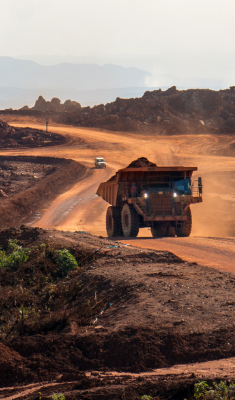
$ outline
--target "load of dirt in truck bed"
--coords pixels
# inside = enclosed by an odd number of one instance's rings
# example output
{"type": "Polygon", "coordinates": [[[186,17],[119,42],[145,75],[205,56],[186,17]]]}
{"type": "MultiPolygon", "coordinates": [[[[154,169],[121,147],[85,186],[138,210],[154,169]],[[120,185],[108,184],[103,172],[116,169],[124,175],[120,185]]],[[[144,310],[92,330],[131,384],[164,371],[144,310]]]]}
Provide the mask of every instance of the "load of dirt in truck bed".
{"type": "Polygon", "coordinates": [[[136,160],[132,161],[126,168],[133,168],[150,167],[154,167],[158,166],[156,164],[151,162],[145,157],[141,157],[136,160]]]}
{"type": "Polygon", "coordinates": [[[52,133],[30,128],[19,128],[10,126],[5,122],[0,120],[0,147],[3,148],[36,147],[42,147],[62,144],[66,142],[66,138],[65,137],[55,133],[52,133]]]}
{"type": "Polygon", "coordinates": [[[228,89],[216,91],[207,89],[198,89],[178,90],[174,86],[165,91],[159,90],[148,91],[140,98],[134,98],[126,99],[118,98],[114,101],[110,103],[97,105],[93,107],[81,107],[79,103],[68,101],[68,107],[61,104],[59,99],[54,99],[50,102],[46,102],[41,96],[36,102],[32,109],[18,110],[3,110],[2,114],[16,114],[24,116],[29,115],[44,119],[49,118],[59,123],[85,127],[94,127],[117,131],[133,131],[143,133],[177,134],[214,133],[234,133],[235,129],[235,86],[228,89]]]}
{"type": "MultiPolygon", "coordinates": [[[[126,168],[133,168],[150,167],[156,167],[157,165],[148,160],[146,157],[141,157],[131,162],[126,168]]],[[[116,174],[109,178],[108,182],[115,180],[116,176],[116,174]]]]}
{"type": "Polygon", "coordinates": [[[18,225],[35,211],[39,209],[45,202],[52,201],[59,194],[63,192],[73,184],[84,177],[86,172],[86,167],[75,161],[60,158],[20,156],[0,156],[0,192],[1,204],[0,213],[1,227],[6,227],[18,225]]]}
{"type": "Polygon", "coordinates": [[[0,342],[0,383],[2,387],[48,381],[47,384],[35,386],[25,398],[32,398],[32,391],[39,391],[48,396],[62,388],[66,395],[66,400],[74,398],[95,399],[98,392],[108,399],[120,399],[120,393],[125,393],[124,398],[135,399],[145,394],[154,395],[162,393],[184,392],[196,378],[189,382],[171,383],[140,374],[146,371],[181,364],[206,361],[235,356],[234,322],[235,280],[232,275],[192,263],[185,262],[168,251],[141,250],[128,245],[93,236],[85,232],[63,232],[23,226],[0,231],[0,245],[2,249],[0,256],[0,342]],[[132,373],[138,373],[139,379],[131,377],[132,373]]]}

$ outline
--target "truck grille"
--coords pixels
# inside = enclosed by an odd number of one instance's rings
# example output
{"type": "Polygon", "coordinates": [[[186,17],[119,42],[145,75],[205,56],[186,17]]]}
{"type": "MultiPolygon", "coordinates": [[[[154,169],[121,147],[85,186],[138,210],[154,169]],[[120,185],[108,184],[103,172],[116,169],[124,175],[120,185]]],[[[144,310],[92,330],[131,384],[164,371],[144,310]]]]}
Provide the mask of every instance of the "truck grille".
{"type": "Polygon", "coordinates": [[[150,214],[159,215],[172,215],[173,203],[172,193],[159,194],[151,193],[150,194],[150,214]]]}

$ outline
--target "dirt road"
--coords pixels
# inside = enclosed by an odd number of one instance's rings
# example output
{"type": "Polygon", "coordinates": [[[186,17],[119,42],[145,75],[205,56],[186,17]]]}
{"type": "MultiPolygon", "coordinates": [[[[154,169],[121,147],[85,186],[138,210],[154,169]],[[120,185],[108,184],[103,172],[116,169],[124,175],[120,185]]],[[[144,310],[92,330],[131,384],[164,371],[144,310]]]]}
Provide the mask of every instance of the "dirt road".
{"type": "MultiPolygon", "coordinates": [[[[58,197],[52,204],[46,205],[38,219],[32,218],[31,224],[45,228],[54,228],[73,231],[77,230],[88,231],[94,234],[106,236],[105,225],[105,216],[107,204],[95,194],[100,182],[107,180],[117,169],[126,166],[131,160],[144,156],[160,165],[183,165],[198,166],[199,174],[203,177],[204,185],[204,200],[202,204],[192,206],[193,220],[193,229],[191,238],[179,238],[151,239],[150,231],[146,229],[141,230],[138,239],[124,241],[136,246],[164,250],[169,250],[188,261],[202,263],[209,266],[235,272],[233,264],[235,253],[235,239],[221,239],[221,237],[235,236],[235,224],[233,220],[233,208],[235,204],[235,190],[233,193],[233,186],[235,167],[235,154],[229,145],[235,140],[233,135],[195,135],[169,136],[157,135],[141,136],[140,134],[120,133],[84,128],[78,128],[54,124],[50,126],[50,131],[67,136],[68,142],[64,145],[47,148],[12,150],[2,150],[0,154],[17,155],[40,155],[70,158],[80,162],[90,168],[88,175],[71,189],[58,197]],[[95,170],[93,161],[95,156],[103,156],[107,162],[107,168],[103,170],[95,170]]],[[[38,129],[44,129],[44,124],[31,120],[19,120],[9,121],[14,126],[28,126],[38,129]]]]}

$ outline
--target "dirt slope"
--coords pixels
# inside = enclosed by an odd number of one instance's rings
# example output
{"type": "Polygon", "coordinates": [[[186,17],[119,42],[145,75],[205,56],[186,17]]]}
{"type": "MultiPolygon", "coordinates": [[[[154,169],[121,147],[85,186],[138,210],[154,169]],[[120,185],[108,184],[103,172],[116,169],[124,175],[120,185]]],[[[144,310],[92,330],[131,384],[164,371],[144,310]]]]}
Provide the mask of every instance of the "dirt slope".
{"type": "Polygon", "coordinates": [[[0,161],[3,169],[1,174],[3,181],[5,192],[1,191],[4,196],[1,201],[0,217],[1,221],[1,227],[6,227],[18,225],[24,220],[27,220],[33,212],[37,212],[40,207],[44,205],[46,201],[51,201],[67,188],[71,187],[76,182],[85,177],[86,173],[86,168],[79,163],[72,160],[44,157],[0,156],[0,161]],[[34,171],[34,175],[30,174],[30,170],[34,171]],[[40,169],[40,166],[45,167],[40,169]]]}
{"type": "MultiPolygon", "coordinates": [[[[4,268],[0,270],[1,297],[0,302],[1,319],[0,370],[0,383],[4,397],[15,391],[17,399],[22,389],[5,388],[9,385],[39,383],[36,388],[23,388],[29,391],[21,397],[30,400],[37,389],[50,397],[54,391],[63,390],[66,394],[66,400],[75,395],[85,399],[94,398],[99,394],[108,398],[119,398],[120,392],[131,391],[130,399],[140,398],[140,394],[173,393],[191,388],[197,377],[210,373],[202,371],[204,365],[196,367],[195,375],[191,376],[194,368],[189,365],[163,371],[152,370],[179,364],[205,361],[234,356],[234,327],[233,312],[235,302],[234,287],[234,277],[206,267],[185,262],[168,251],[145,251],[80,232],[71,233],[22,227],[0,231],[0,245],[6,250],[9,238],[18,240],[19,244],[32,250],[28,260],[15,268],[4,268]],[[61,274],[60,264],[56,263],[56,250],[67,247],[76,258],[80,267],[66,275],[61,274]],[[26,314],[20,320],[20,310],[23,304],[26,314]],[[115,372],[128,372],[128,376],[115,372]],[[183,375],[183,380],[179,381],[179,374],[183,375]],[[161,374],[166,381],[161,383],[161,374]],[[173,378],[176,374],[177,384],[173,378]],[[133,372],[140,374],[134,377],[133,372]]],[[[231,366],[232,360],[221,362],[228,374],[232,375],[231,366]]],[[[211,366],[204,366],[207,371],[211,366]]]]}

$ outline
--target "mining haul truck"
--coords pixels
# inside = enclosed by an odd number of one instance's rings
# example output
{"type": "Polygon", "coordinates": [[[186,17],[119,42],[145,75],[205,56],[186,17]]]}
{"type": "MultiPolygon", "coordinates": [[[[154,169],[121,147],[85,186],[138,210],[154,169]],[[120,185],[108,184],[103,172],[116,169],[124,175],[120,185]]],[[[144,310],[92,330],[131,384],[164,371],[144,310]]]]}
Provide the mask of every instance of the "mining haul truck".
{"type": "Polygon", "coordinates": [[[153,237],[160,237],[171,236],[186,237],[190,235],[192,226],[192,219],[190,205],[202,202],[202,178],[192,181],[192,175],[194,171],[197,171],[197,167],[185,167],[181,166],[169,167],[160,167],[150,162],[145,158],[140,158],[130,164],[127,168],[121,169],[111,178],[107,181],[100,184],[96,193],[111,205],[107,210],[106,219],[106,228],[108,237],[116,237],[120,236],[131,237],[137,237],[140,228],[151,227],[151,232],[153,237]]]}

